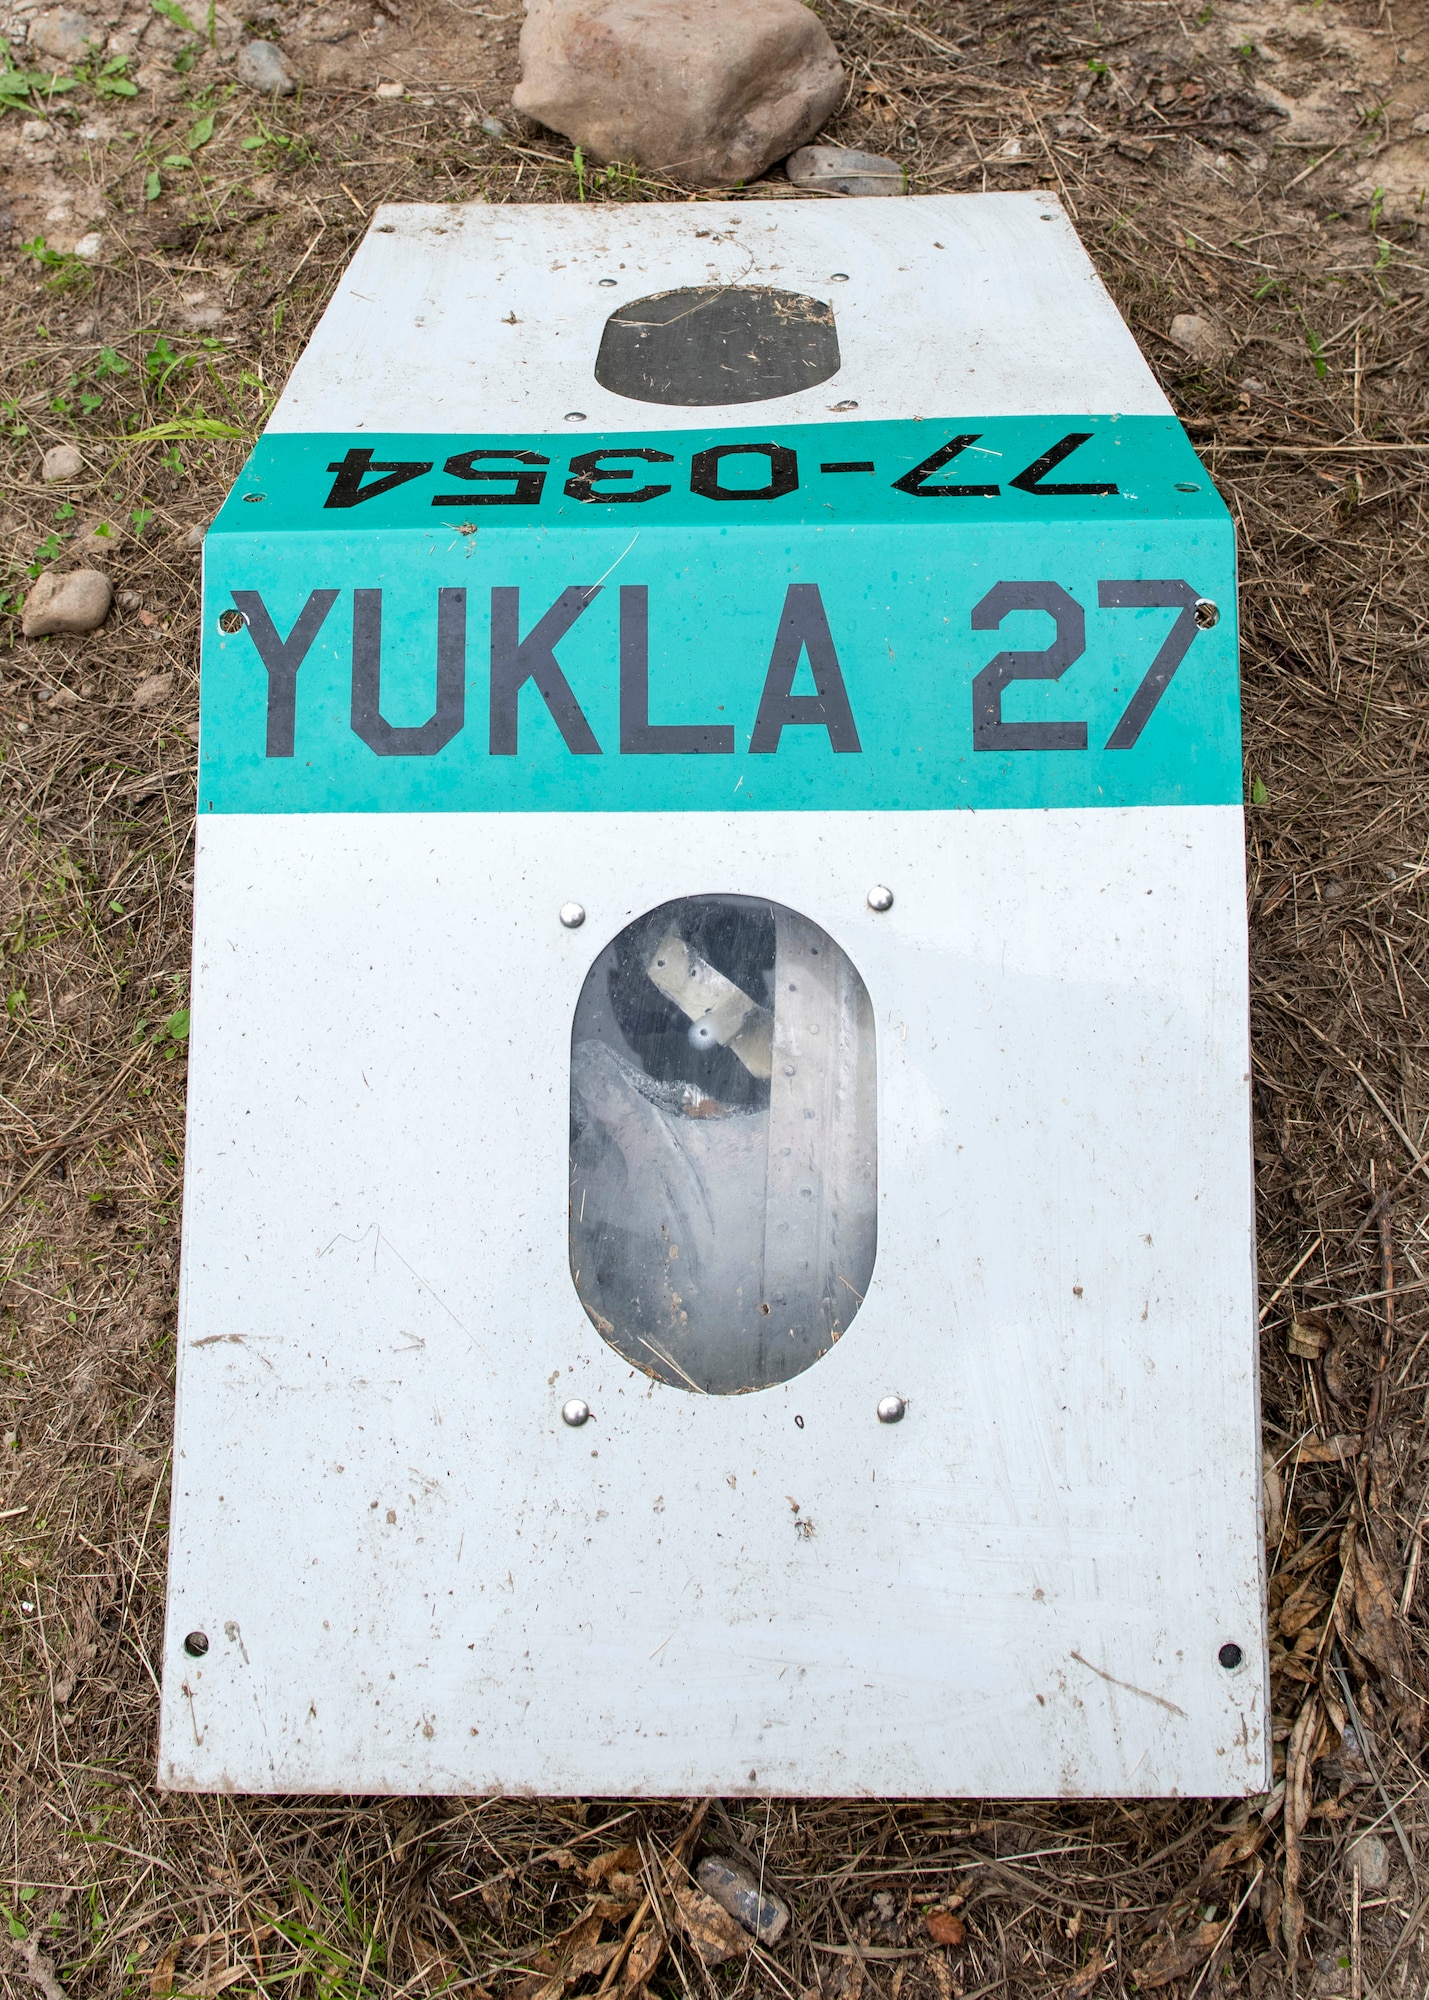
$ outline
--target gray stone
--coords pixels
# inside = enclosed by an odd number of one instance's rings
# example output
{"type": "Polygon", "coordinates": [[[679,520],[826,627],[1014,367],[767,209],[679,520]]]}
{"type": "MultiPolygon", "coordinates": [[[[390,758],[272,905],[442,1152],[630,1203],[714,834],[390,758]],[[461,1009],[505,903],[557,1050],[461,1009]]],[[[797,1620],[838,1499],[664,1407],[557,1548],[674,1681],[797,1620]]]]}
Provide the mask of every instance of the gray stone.
{"type": "Polygon", "coordinates": [[[1221,360],[1226,352],[1227,344],[1224,333],[1212,322],[1196,314],[1178,314],[1172,318],[1169,329],[1169,339],[1197,362],[1204,365],[1211,365],[1221,360]]]}
{"type": "Polygon", "coordinates": [[[83,61],[91,49],[101,46],[105,38],[104,34],[82,15],[69,8],[56,8],[39,15],[30,25],[27,38],[29,46],[57,61],[75,63],[83,61]]]}
{"type": "Polygon", "coordinates": [[[78,447],[71,444],[62,444],[51,447],[45,454],[42,463],[42,477],[46,482],[67,481],[78,479],[84,472],[84,462],[82,454],[78,447]]]}
{"type": "Polygon", "coordinates": [[[725,186],[748,181],[811,139],[841,101],[845,77],[836,52],[819,18],[799,0],[530,0],[520,38],[521,80],[513,94],[515,108],[576,142],[592,160],[628,161],[702,185],[725,186]]]}
{"type": "Polygon", "coordinates": [[[112,588],[108,577],[101,571],[82,569],[63,573],[45,572],[36,580],[25,601],[22,617],[23,637],[34,638],[55,634],[84,634],[95,630],[103,623],[112,603],[112,588]]]}
{"type": "Polygon", "coordinates": [[[1350,1843],[1346,1853],[1346,1865],[1351,1874],[1358,1867],[1362,1890],[1378,1893],[1388,1888],[1390,1877],[1390,1854],[1386,1842],[1376,1834],[1366,1832],[1350,1843]]]}
{"type": "Polygon", "coordinates": [[[499,119],[489,115],[480,119],[480,130],[489,138],[496,141],[503,141],[506,137],[506,129],[499,119]]]}
{"type": "Polygon", "coordinates": [[[256,40],[245,44],[238,55],[235,72],[239,83],[260,94],[284,96],[293,94],[296,86],[294,77],[280,49],[272,41],[256,40]]]}
{"type": "Polygon", "coordinates": [[[790,1910],[786,1903],[761,1884],[750,1868],[735,1856],[707,1855],[700,1862],[695,1872],[698,1883],[708,1896],[737,1920],[740,1925],[767,1946],[775,1943],[790,1922],[790,1910]]]}
{"type": "Polygon", "coordinates": [[[843,147],[812,145],[798,149],[786,162],[786,174],[792,184],[802,189],[838,196],[882,196],[903,194],[906,188],[906,172],[899,163],[887,157],[843,147]]]}

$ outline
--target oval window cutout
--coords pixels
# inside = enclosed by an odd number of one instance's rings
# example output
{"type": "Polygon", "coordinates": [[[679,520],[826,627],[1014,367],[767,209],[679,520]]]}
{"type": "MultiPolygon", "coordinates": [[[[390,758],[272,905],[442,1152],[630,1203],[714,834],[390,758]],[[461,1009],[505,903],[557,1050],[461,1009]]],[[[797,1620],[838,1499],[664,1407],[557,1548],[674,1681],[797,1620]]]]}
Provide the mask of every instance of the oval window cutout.
{"type": "Polygon", "coordinates": [[[577,1004],[572,1031],[569,1249],[572,1277],[582,1305],[602,1337],[629,1362],[661,1382],[705,1393],[741,1393],[790,1380],[817,1361],[847,1330],[864,1299],[877,1252],[876,1056],[873,1011],[863,980],[846,954],[815,922],[776,903],[734,895],[704,895],[666,903],[628,924],[591,965],[577,1004]]]}
{"type": "Polygon", "coordinates": [[[776,399],[813,387],[831,378],[842,365],[832,306],[811,297],[771,287],[694,287],[654,295],[619,306],[605,324],[594,372],[598,384],[621,397],[667,406],[712,407],[776,399]]]}

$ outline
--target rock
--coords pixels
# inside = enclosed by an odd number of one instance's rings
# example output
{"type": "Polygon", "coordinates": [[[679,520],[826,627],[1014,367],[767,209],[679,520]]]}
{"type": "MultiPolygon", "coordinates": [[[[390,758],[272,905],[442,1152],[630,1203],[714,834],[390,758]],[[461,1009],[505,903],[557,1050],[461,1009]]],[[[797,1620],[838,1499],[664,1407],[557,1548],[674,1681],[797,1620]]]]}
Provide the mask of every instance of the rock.
{"type": "Polygon", "coordinates": [[[112,590],[109,579],[102,571],[82,569],[63,573],[45,572],[36,580],[25,601],[22,617],[23,637],[34,638],[55,634],[83,634],[96,630],[104,621],[112,603],[112,590]]]}
{"type": "Polygon", "coordinates": [[[172,672],[151,674],[140,682],[134,691],[132,700],[134,708],[143,709],[153,707],[166,700],[171,693],[175,684],[175,676],[172,672]]]}
{"type": "Polygon", "coordinates": [[[61,444],[50,448],[44,455],[42,463],[42,478],[47,482],[74,480],[83,475],[84,463],[82,454],[78,447],[71,444],[61,444]]]}
{"type": "Polygon", "coordinates": [[[487,115],[480,120],[480,130],[489,138],[496,141],[502,141],[507,137],[506,129],[500,120],[493,116],[487,115]]]}
{"type": "Polygon", "coordinates": [[[1346,1866],[1351,1873],[1358,1868],[1362,1890],[1378,1893],[1388,1888],[1390,1877],[1390,1853],[1385,1840],[1372,1833],[1365,1833],[1350,1843],[1346,1853],[1346,1866]]]}
{"type": "Polygon", "coordinates": [[[902,194],[906,187],[906,174],[902,166],[890,158],[843,147],[811,145],[799,149],[786,162],[786,174],[792,184],[803,189],[841,196],[877,196],[902,194]]]}
{"type": "Polygon", "coordinates": [[[1222,332],[1210,321],[1195,314],[1178,314],[1172,318],[1169,329],[1169,339],[1199,364],[1210,365],[1220,360],[1225,353],[1226,343],[1222,332]]]}
{"type": "Polygon", "coordinates": [[[188,529],[184,546],[191,551],[201,551],[203,546],[207,530],[205,523],[196,523],[188,529]]]}
{"type": "Polygon", "coordinates": [[[1413,119],[1410,129],[1412,133],[1419,135],[1429,134],[1429,110],[1420,114],[1413,119]]]}
{"type": "Polygon", "coordinates": [[[74,255],[83,261],[90,262],[96,261],[101,257],[104,247],[104,239],[102,231],[94,230],[86,233],[77,239],[74,248],[74,255]]]}
{"type": "Polygon", "coordinates": [[[399,82],[391,81],[377,83],[374,94],[379,100],[394,100],[402,98],[405,93],[405,86],[399,82]]]}
{"type": "Polygon", "coordinates": [[[29,25],[28,45],[57,61],[72,63],[83,61],[92,46],[99,47],[105,36],[82,15],[68,8],[56,8],[40,15],[29,25]]]}
{"type": "Polygon", "coordinates": [[[845,78],[836,51],[818,17],[799,0],[530,0],[520,38],[521,80],[513,94],[515,108],[575,141],[593,160],[627,160],[704,185],[725,186],[747,181],[810,140],[841,101],[845,78]]]}
{"type": "Polygon", "coordinates": [[[239,83],[258,94],[284,96],[294,94],[295,79],[280,49],[272,41],[256,40],[245,43],[238,56],[235,71],[239,83]]]}
{"type": "Polygon", "coordinates": [[[122,611],[131,612],[137,611],[142,604],[142,597],[139,592],[132,590],[126,590],[119,593],[117,599],[118,606],[122,611]]]}
{"type": "Polygon", "coordinates": [[[738,1921],[740,1925],[767,1946],[776,1942],[790,1922],[790,1910],[783,1900],[764,1889],[748,1866],[736,1858],[722,1855],[706,1855],[696,1868],[696,1880],[708,1896],[738,1921]]]}

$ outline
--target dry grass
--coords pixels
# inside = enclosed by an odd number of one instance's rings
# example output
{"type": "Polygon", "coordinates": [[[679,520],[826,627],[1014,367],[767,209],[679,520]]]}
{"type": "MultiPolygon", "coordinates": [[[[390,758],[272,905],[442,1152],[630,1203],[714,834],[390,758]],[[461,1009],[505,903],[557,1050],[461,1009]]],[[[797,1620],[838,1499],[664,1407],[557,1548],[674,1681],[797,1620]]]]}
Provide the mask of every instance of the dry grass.
{"type": "MultiPolygon", "coordinates": [[[[215,55],[103,113],[110,136],[21,142],[16,112],[0,118],[17,244],[0,280],[6,650],[1,656],[4,1030],[0,1122],[9,1162],[3,1210],[0,1700],[10,1986],[74,1994],[273,1992],[362,2000],[453,1988],[547,2000],[594,1987],[644,1894],[667,1956],[632,1955],[658,1993],[931,2000],[996,1993],[1424,1994],[1429,1881],[1424,1740],[1429,1074],[1425,1058],[1429,590],[1425,585],[1425,234],[1392,183],[1424,78],[1423,15],[1335,3],[1180,13],[1170,0],[825,2],[854,83],[834,135],[897,152],[921,189],[1057,187],[1238,517],[1242,555],[1266,1453],[1278,1787],[1265,1802],[1073,1805],[715,1804],[701,1836],[745,1849],[795,1908],[787,1937],[709,1973],[681,1937],[669,1891],[690,1807],[530,1801],[256,1801],[158,1796],[153,1785],[181,1164],[198,564],[186,533],[211,513],[379,198],[651,200],[684,192],[631,174],[577,174],[565,144],[510,119],[504,141],[479,129],[510,91],[513,20],[482,15],[470,87],[392,104],[338,81],[266,110],[233,93],[215,55]],[[76,556],[75,527],[98,523],[124,607],[94,639],[23,644],[12,616],[29,569],[76,556]],[[109,242],[99,270],[21,252],[56,181],[81,191],[109,242]],[[37,478],[40,449],[77,436],[93,469],[66,502],[37,478]],[[1329,103],[1324,139],[1302,143],[1258,93],[1268,74],[1288,104],[1329,103]],[[1220,353],[1195,364],[1165,338],[1173,313],[1214,321],[1220,353]],[[1368,1829],[1388,1844],[1388,1887],[1355,1877],[1348,1842],[1368,1829]],[[963,1943],[933,1944],[930,1905],[963,1919],[963,1943]]],[[[383,61],[418,78],[474,15],[435,1],[383,61]]],[[[71,128],[97,109],[82,87],[71,128]]]]}

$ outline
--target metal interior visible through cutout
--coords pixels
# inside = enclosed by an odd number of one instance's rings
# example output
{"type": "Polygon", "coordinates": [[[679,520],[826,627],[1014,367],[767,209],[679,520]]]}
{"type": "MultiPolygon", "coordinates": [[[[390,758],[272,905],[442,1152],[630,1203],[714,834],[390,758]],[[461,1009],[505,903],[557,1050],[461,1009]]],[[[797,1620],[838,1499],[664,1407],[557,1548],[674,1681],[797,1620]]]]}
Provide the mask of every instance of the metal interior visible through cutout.
{"type": "Polygon", "coordinates": [[[605,324],[594,372],[599,385],[624,398],[667,406],[706,407],[743,404],[781,398],[819,385],[838,372],[842,359],[831,305],[805,295],[769,287],[708,287],[686,288],[649,296],[618,307],[605,324]]]}
{"type": "Polygon", "coordinates": [[[873,1010],[863,980],[845,953],[815,922],[778,904],[736,895],[706,895],[661,905],[628,925],[598,956],[584,981],[572,1029],[569,1250],[573,1282],[589,1318],[615,1351],[659,1381],[707,1393],[732,1394],[785,1382],[816,1362],[846,1332],[866,1294],[877,1250],[876,1055],[873,1010]]]}

